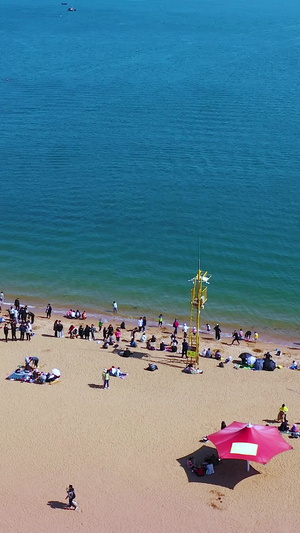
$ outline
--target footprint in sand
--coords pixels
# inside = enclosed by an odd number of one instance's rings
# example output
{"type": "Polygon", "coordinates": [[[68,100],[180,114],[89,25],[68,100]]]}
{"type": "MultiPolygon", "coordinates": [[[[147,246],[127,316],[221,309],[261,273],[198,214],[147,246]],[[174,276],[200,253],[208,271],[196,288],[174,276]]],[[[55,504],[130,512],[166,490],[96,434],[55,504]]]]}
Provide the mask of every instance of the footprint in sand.
{"type": "Polygon", "coordinates": [[[224,494],[216,490],[211,490],[210,493],[212,494],[212,498],[210,504],[211,507],[215,509],[222,510],[224,509],[223,504],[224,494]]]}

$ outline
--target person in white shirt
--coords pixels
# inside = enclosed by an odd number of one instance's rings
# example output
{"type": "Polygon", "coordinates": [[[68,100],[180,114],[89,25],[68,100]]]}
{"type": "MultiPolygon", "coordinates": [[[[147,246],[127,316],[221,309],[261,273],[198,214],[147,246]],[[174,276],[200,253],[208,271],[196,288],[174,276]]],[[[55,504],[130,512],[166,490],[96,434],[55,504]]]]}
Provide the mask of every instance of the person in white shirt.
{"type": "Polygon", "coordinates": [[[27,340],[31,341],[32,331],[32,326],[28,321],[26,324],[26,336],[27,340]]]}

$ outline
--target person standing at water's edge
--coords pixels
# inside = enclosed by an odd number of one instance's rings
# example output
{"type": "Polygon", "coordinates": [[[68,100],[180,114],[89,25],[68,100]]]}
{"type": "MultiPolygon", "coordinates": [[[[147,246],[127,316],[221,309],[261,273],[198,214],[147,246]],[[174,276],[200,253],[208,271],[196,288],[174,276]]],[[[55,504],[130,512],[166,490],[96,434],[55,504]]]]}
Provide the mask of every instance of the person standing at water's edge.
{"type": "Polygon", "coordinates": [[[176,317],[173,324],[174,330],[174,334],[177,335],[178,331],[179,323],[176,317]]]}
{"type": "Polygon", "coordinates": [[[220,340],[221,336],[221,329],[219,325],[220,324],[216,324],[215,328],[214,326],[215,334],[215,338],[216,340],[220,340]]]}
{"type": "Polygon", "coordinates": [[[67,491],[67,495],[65,499],[69,499],[69,508],[74,508],[74,510],[77,510],[78,506],[76,501],[75,500],[76,496],[74,487],[72,485],[68,485],[70,486],[65,490],[67,491]]]}
{"type": "Polygon", "coordinates": [[[231,344],[233,345],[236,341],[238,345],[240,344],[239,339],[239,335],[236,330],[235,330],[232,335],[233,339],[231,344]]]}
{"type": "Polygon", "coordinates": [[[163,316],[161,313],[158,318],[158,326],[161,327],[162,327],[163,323],[163,316]]]}
{"type": "Polygon", "coordinates": [[[50,303],[49,302],[46,308],[46,316],[49,320],[51,317],[52,311],[52,307],[50,303]]]}
{"type": "Polygon", "coordinates": [[[118,309],[118,306],[116,301],[113,301],[112,305],[113,307],[113,313],[117,313],[118,309]]]}

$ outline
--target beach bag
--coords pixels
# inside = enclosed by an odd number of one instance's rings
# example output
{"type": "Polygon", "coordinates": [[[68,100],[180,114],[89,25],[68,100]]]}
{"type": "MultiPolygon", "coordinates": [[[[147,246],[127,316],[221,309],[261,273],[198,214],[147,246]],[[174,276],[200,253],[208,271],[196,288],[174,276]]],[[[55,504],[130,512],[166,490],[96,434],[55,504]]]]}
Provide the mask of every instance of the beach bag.
{"type": "Polygon", "coordinates": [[[264,360],[262,359],[257,359],[254,364],[254,369],[257,370],[263,370],[264,362],[264,360]]]}

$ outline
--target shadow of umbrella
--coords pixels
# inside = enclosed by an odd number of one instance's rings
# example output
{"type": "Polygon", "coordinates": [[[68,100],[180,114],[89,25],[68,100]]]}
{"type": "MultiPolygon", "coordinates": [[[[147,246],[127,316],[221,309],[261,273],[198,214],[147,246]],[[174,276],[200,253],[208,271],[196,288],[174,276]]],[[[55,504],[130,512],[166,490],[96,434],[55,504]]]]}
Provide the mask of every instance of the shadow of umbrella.
{"type": "Polygon", "coordinates": [[[260,473],[251,466],[248,473],[244,467],[242,461],[235,459],[226,459],[221,461],[218,465],[214,467],[215,470],[215,474],[207,475],[199,477],[190,469],[186,468],[187,461],[192,455],[196,464],[200,465],[205,459],[213,454],[217,455],[217,450],[213,447],[205,445],[192,453],[176,460],[184,468],[189,482],[193,482],[223,487],[233,490],[237,484],[246,479],[260,473]]]}

